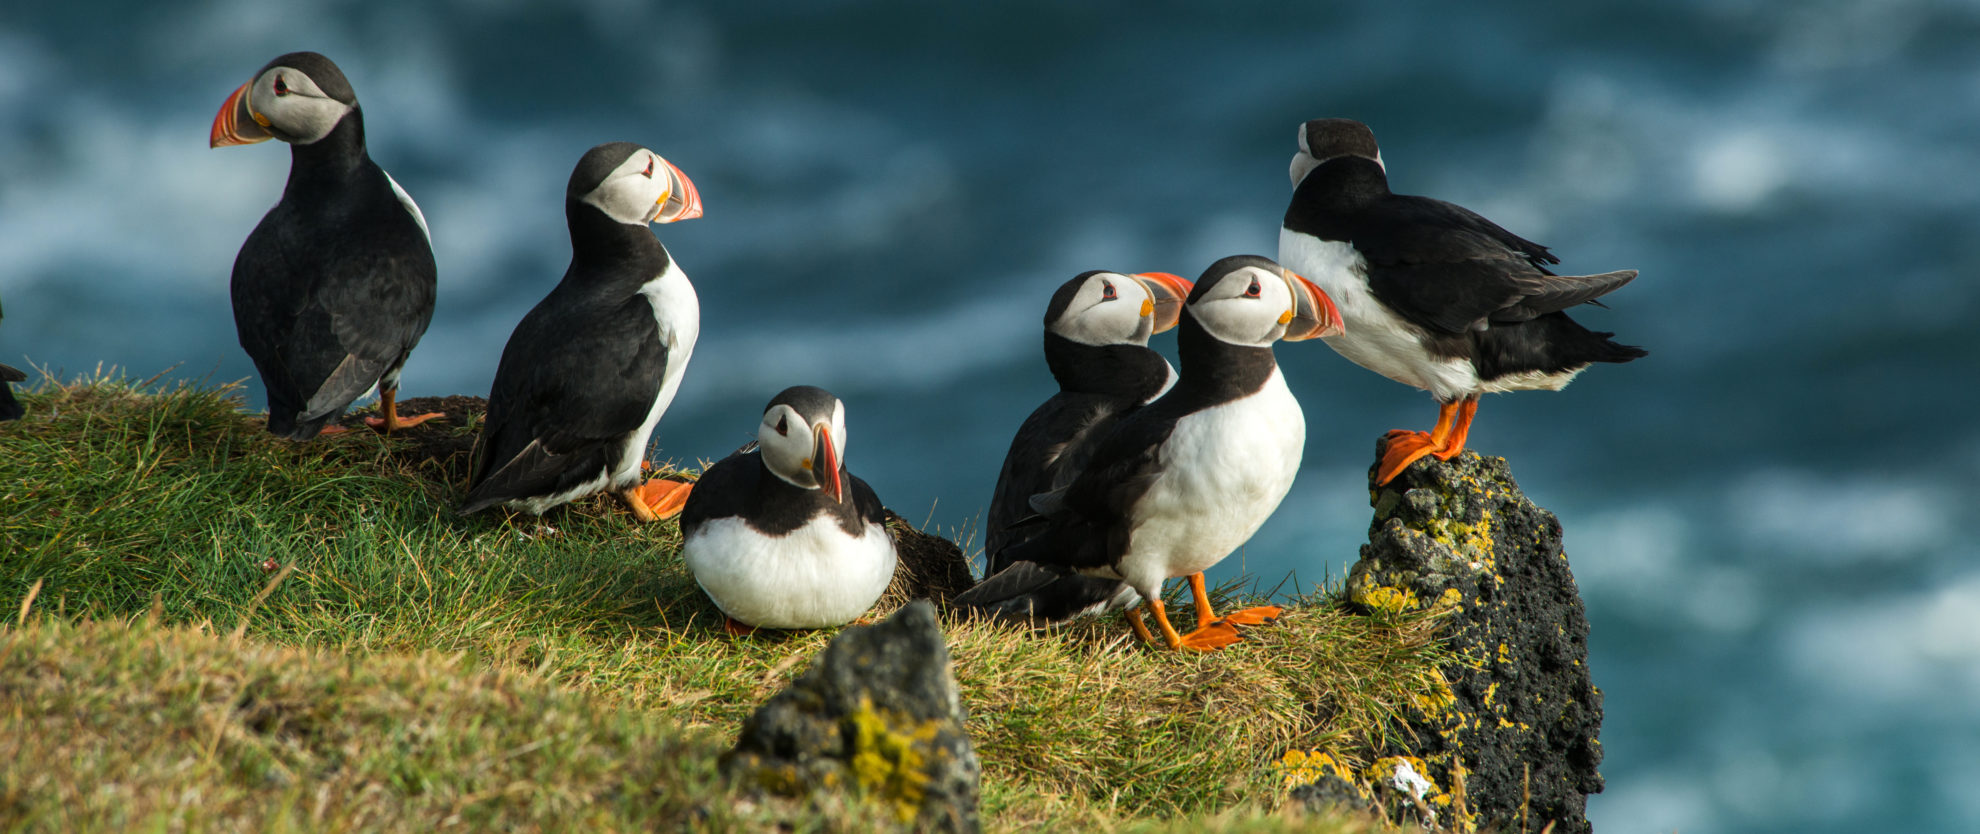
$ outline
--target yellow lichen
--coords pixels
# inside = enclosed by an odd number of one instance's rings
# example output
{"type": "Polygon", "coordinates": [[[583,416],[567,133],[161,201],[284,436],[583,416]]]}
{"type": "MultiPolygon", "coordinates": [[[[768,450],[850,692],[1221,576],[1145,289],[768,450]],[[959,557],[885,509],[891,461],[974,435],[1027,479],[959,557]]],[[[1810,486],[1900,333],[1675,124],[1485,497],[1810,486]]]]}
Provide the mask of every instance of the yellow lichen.
{"type": "Polygon", "coordinates": [[[894,725],[910,723],[879,711],[864,697],[859,710],[849,717],[855,731],[850,767],[855,780],[866,793],[891,807],[901,822],[911,822],[919,812],[930,778],[923,750],[933,739],[939,728],[939,720],[928,720],[903,732],[894,725]]]}
{"type": "Polygon", "coordinates": [[[1443,714],[1456,704],[1456,697],[1440,670],[1432,668],[1430,672],[1428,691],[1411,693],[1409,697],[1411,705],[1424,714],[1432,716],[1443,714]]]}
{"type": "Polygon", "coordinates": [[[1349,591],[1350,599],[1359,604],[1374,610],[1393,615],[1403,613],[1418,608],[1418,600],[1413,591],[1388,585],[1377,585],[1364,574],[1359,581],[1351,583],[1349,591]]]}
{"type": "Polygon", "coordinates": [[[1288,750],[1275,765],[1288,789],[1316,782],[1328,776],[1333,776],[1351,786],[1362,796],[1369,796],[1366,788],[1356,777],[1352,769],[1340,762],[1331,755],[1320,751],[1288,750]]]}

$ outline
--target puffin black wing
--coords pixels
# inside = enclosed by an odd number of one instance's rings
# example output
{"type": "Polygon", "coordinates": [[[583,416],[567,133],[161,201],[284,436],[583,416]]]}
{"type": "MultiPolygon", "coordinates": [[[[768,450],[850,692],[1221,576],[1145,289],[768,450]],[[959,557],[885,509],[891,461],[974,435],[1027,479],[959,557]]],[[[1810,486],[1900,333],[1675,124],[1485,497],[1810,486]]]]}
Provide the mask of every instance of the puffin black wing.
{"type": "Polygon", "coordinates": [[[1066,488],[1033,496],[1029,506],[1046,520],[1039,534],[1006,548],[1006,562],[1031,561],[1050,568],[1081,569],[1114,565],[1127,550],[1132,529],[1132,509],[1160,475],[1160,450],[1175,426],[1175,417],[1165,414],[1166,399],[1138,410],[1123,420],[1098,445],[1087,464],[1066,488]]]}
{"type": "Polygon", "coordinates": [[[858,519],[866,524],[879,524],[884,526],[886,522],[886,511],[883,503],[874,490],[863,480],[846,472],[844,476],[858,519]]]}
{"type": "Polygon", "coordinates": [[[25,381],[27,376],[21,371],[5,364],[0,364],[0,421],[5,421],[18,419],[25,415],[25,410],[14,395],[10,384],[25,381]]]}
{"type": "Polygon", "coordinates": [[[460,512],[468,514],[504,501],[557,494],[597,480],[624,451],[622,444],[645,421],[663,384],[669,357],[645,296],[635,294],[606,312],[582,304],[566,306],[557,290],[521,321],[503,353],[494,382],[471,489],[460,512]]]}
{"type": "Polygon", "coordinates": [[[1125,605],[1137,596],[1122,582],[1073,573],[1064,568],[1027,561],[1016,561],[989,576],[952,600],[952,607],[972,611],[995,621],[1037,627],[1091,613],[1099,613],[1115,605],[1125,605]]]}
{"type": "Polygon", "coordinates": [[[1545,247],[1519,237],[1467,209],[1439,200],[1403,195],[1388,195],[1363,211],[1349,238],[1366,261],[1369,290],[1383,303],[1414,324],[1448,335],[1486,329],[1490,322],[1521,322],[1592,300],[1628,283],[1638,273],[1628,270],[1589,276],[1558,276],[1544,266],[1559,262],[1545,247]]]}
{"type": "Polygon", "coordinates": [[[990,555],[989,574],[999,572],[1009,561],[1000,557],[1002,551],[1021,536],[1013,526],[1034,513],[1028,504],[1032,495],[1068,486],[1073,477],[1085,467],[1098,443],[1123,413],[1117,397],[1061,392],[1040,405],[1020,426],[1004,461],[985,522],[985,552],[990,555]]]}
{"type": "Polygon", "coordinates": [[[691,537],[703,524],[721,518],[746,516],[750,507],[749,502],[758,492],[758,480],[766,474],[754,440],[708,467],[697,480],[695,488],[689,495],[677,521],[684,538],[691,537]]]}

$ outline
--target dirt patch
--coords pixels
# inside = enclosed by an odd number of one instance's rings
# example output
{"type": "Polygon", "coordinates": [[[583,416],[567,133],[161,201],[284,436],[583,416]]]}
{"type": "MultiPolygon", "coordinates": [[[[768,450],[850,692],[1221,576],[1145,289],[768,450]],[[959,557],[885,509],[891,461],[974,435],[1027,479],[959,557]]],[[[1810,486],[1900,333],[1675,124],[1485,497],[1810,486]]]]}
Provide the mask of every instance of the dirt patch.
{"type": "Polygon", "coordinates": [[[967,561],[958,545],[944,538],[920,531],[892,511],[887,510],[887,525],[895,537],[898,562],[893,580],[882,598],[882,605],[902,604],[915,599],[931,599],[940,607],[946,608],[951,600],[974,583],[967,561]]]}
{"type": "MultiPolygon", "coordinates": [[[[439,482],[464,487],[470,473],[473,446],[486,412],[487,404],[485,398],[463,395],[438,397],[421,397],[398,400],[397,411],[403,417],[439,411],[446,416],[393,433],[392,457],[403,466],[439,482]]],[[[351,429],[370,431],[363,423],[364,417],[378,415],[375,406],[347,413],[340,418],[339,424],[351,429]]]]}

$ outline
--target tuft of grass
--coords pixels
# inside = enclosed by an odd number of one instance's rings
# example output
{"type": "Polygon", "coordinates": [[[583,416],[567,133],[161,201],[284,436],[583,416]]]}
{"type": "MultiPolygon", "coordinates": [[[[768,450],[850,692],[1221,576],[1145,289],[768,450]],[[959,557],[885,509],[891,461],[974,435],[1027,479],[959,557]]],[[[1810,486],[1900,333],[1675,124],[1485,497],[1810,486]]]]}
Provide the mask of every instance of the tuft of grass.
{"type": "MultiPolygon", "coordinates": [[[[665,757],[684,769],[703,768],[748,712],[804,669],[833,631],[730,638],[678,556],[679,532],[671,522],[639,525],[608,497],[582,501],[544,517],[453,514],[463,485],[434,480],[436,468],[403,463],[401,441],[359,430],[299,445],[271,437],[241,408],[231,386],[152,386],[101,375],[24,393],[30,417],[0,427],[0,599],[26,601],[24,634],[63,634],[61,622],[148,620],[177,635],[190,626],[243,637],[201,657],[327,668],[369,669],[376,681],[508,680],[520,676],[657,745],[671,726],[665,757]]],[[[1328,596],[1301,599],[1277,624],[1246,630],[1247,642],[1211,655],[1180,655],[1134,645],[1118,617],[1034,635],[967,621],[946,624],[973,736],[985,769],[983,818],[995,829],[1199,830],[1338,830],[1337,821],[1279,816],[1286,785],[1271,765],[1289,750],[1325,750],[1345,760],[1363,760],[1398,728],[1400,712],[1441,692],[1435,613],[1354,616],[1328,596]]],[[[157,789],[198,792],[261,784],[242,771],[172,765],[159,758],[143,783],[157,789]]],[[[151,731],[197,735],[215,709],[194,686],[151,731]]],[[[382,733],[388,720],[365,723],[338,699],[371,698],[355,686],[298,694],[315,711],[382,733]]],[[[0,782],[0,795],[16,789],[18,773],[64,772],[58,748],[35,747],[10,760],[21,770],[0,782]]],[[[434,733],[465,732],[507,713],[461,709],[456,719],[421,718],[434,733]]],[[[0,713],[0,734],[14,736],[44,713],[29,708],[0,713]]],[[[468,759],[428,762],[406,749],[406,766],[431,775],[468,759]]],[[[386,781],[377,790],[419,793],[418,781],[386,781]]],[[[287,819],[264,810],[249,814],[258,823],[287,819]]],[[[114,700],[120,682],[96,696],[114,700]]]]}

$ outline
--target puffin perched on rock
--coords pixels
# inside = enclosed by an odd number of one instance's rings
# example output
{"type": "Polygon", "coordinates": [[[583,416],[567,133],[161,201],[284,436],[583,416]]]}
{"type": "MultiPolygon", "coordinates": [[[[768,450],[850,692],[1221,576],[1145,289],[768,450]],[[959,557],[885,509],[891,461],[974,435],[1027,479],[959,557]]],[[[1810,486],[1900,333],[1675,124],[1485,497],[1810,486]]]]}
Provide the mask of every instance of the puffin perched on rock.
{"type": "Polygon", "coordinates": [[[985,523],[988,573],[995,573],[1008,563],[999,555],[1013,540],[1012,524],[1032,514],[1028,504],[1030,496],[1068,485],[1096,444],[1121,416],[1157,398],[1174,384],[1175,372],[1164,357],[1146,346],[1151,336],[1176,326],[1191,283],[1175,275],[1157,272],[1129,275],[1105,271],[1087,271],[1066,282],[1052,295],[1044,316],[1044,352],[1047,365],[1060,390],[1035,409],[1019,427],[1004,461],[985,523]]]}
{"type": "Polygon", "coordinates": [[[211,126],[210,145],[216,147],[279,139],[291,145],[292,164],[285,192],[242,245],[233,268],[230,291],[239,339],[267,388],[270,432],[294,440],[308,440],[326,429],[353,401],[375,387],[382,398],[381,416],[366,421],[383,432],[415,425],[442,414],[399,417],[395,393],[402,368],[428,326],[435,304],[436,272],[426,221],[412,199],[367,153],[361,108],[349,82],[334,63],[316,52],[294,52],[276,58],[227,98],[211,126]]]}
{"type": "MultiPolygon", "coordinates": [[[[1303,412],[1284,382],[1271,349],[1275,341],[1307,339],[1339,332],[1339,316],[1324,291],[1262,256],[1231,256],[1214,263],[1194,284],[1178,328],[1179,379],[1165,395],[1121,419],[1068,487],[1032,498],[1044,529],[1006,551],[1012,565],[957,599],[958,605],[998,614],[1013,608],[1043,609],[1055,603],[1039,597],[1063,593],[1065,577],[1076,574],[1126,582],[1153,612],[1164,643],[1172,649],[1212,650],[1239,640],[1236,625],[1257,625],[1280,613],[1275,606],[1249,609],[1218,618],[1211,610],[1202,573],[1248,540],[1283,500],[1299,467],[1305,435],[1303,412]],[[1187,576],[1196,602],[1197,629],[1180,635],[1168,620],[1159,592],[1163,581],[1187,576]]],[[[1142,640],[1154,640],[1136,609],[1129,621],[1142,640]]]]}
{"type": "Polygon", "coordinates": [[[1646,350],[1611,342],[1612,333],[1591,331],[1570,319],[1564,311],[1607,294],[1637,277],[1634,269],[1584,276],[1557,276],[1546,267],[1560,261],[1545,247],[1517,236],[1477,214],[1442,200],[1391,193],[1375,137],[1366,125],[1350,119],[1318,119],[1302,124],[1289,174],[1296,188],[1281,229],[1279,261],[1322,287],[1337,303],[1347,328],[1324,340],[1345,358],[1392,379],[1430,392],[1440,403],[1440,416],[1432,432],[1389,431],[1375,478],[1382,485],[1427,454],[1447,461],[1463,450],[1481,394],[1522,390],[1559,390],[1594,362],[1622,363],[1647,355],[1646,350]]]}
{"type": "Polygon", "coordinates": [[[691,487],[684,482],[656,479],[642,484],[645,455],[652,432],[678,390],[699,334],[699,303],[693,285],[647,225],[698,218],[703,211],[696,187],[679,169],[651,150],[626,141],[592,147],[578,162],[567,185],[565,208],[574,254],[561,282],[520,321],[505,346],[489,397],[486,422],[478,439],[470,490],[459,512],[467,515],[498,504],[539,514],[570,500],[605,489],[616,491],[642,522],[678,515],[691,487]]]}
{"type": "Polygon", "coordinates": [[[846,422],[844,404],[827,390],[799,385],[778,393],[765,408],[755,442],[707,469],[681,512],[682,556],[701,587],[728,618],[727,630],[740,635],[756,628],[803,629],[831,627],[852,621],[870,608],[890,584],[898,560],[894,540],[886,528],[884,507],[872,489],[845,467],[846,422]]]}

